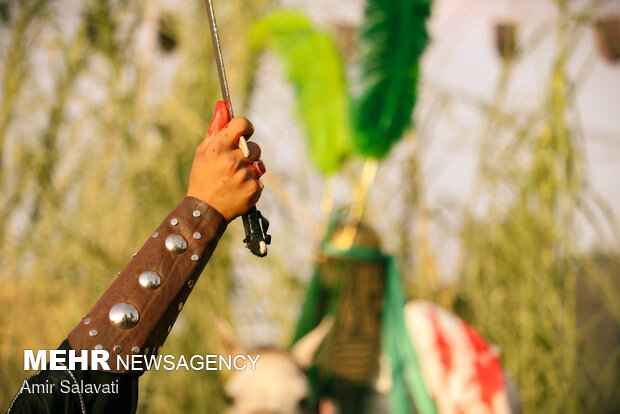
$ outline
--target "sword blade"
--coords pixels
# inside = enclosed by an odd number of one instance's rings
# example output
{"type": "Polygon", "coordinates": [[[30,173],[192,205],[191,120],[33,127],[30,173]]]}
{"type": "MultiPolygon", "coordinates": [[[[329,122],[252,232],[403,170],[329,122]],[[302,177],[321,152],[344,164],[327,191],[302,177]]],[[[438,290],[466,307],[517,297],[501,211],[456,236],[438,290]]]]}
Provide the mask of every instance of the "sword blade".
{"type": "Polygon", "coordinates": [[[226,73],[217,26],[212,0],[204,0],[208,18],[215,60],[218,73],[221,91],[223,100],[226,104],[228,112],[229,120],[233,119],[234,115],[231,103],[229,90],[226,73]]]}

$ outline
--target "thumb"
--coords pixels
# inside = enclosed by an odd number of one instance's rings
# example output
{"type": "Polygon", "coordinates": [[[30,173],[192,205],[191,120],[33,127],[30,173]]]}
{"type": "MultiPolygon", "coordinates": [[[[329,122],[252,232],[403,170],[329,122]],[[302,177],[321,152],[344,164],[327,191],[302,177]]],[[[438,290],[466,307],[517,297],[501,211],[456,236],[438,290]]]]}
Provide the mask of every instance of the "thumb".
{"type": "Polygon", "coordinates": [[[225,101],[218,101],[216,104],[215,112],[210,124],[210,126],[207,135],[208,137],[212,137],[218,133],[229,123],[228,114],[225,101]]]}

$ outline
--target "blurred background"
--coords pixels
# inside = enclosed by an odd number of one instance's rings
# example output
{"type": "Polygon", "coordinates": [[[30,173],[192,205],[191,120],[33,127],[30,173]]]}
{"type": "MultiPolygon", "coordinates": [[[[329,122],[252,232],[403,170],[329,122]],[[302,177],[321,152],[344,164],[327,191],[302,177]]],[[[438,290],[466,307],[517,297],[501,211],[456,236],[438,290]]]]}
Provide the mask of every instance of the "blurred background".
{"type": "MultiPolygon", "coordinates": [[[[378,232],[384,250],[400,260],[408,299],[428,299],[458,314],[502,350],[502,362],[519,387],[524,412],[620,413],[620,227],[620,0],[567,1],[511,0],[433,0],[427,25],[428,43],[416,64],[417,99],[393,145],[379,155],[338,148],[330,140],[347,114],[331,115],[329,127],[318,132],[314,108],[360,90],[361,28],[365,23],[365,0],[296,0],[228,1],[214,3],[235,113],[252,120],[268,171],[259,208],[270,219],[273,242],[268,257],[259,261],[244,249],[240,221],[231,224],[164,346],[165,354],[218,353],[211,321],[216,311],[228,318],[247,347],[271,344],[287,347],[291,341],[315,262],[317,249],[331,212],[344,207],[378,232]],[[281,9],[301,15],[329,46],[291,57],[260,37],[281,9]],[[332,85],[310,70],[295,79],[291,61],[303,65],[314,60],[334,62],[346,76],[332,85]],[[326,89],[304,87],[319,81],[326,89]]],[[[28,374],[23,371],[23,349],[43,349],[58,346],[167,213],[183,198],[195,148],[204,135],[220,93],[203,2],[175,0],[0,0],[0,407],[6,407],[28,374]]],[[[221,377],[215,372],[160,372],[141,377],[139,413],[220,412],[224,406],[221,377]]]]}

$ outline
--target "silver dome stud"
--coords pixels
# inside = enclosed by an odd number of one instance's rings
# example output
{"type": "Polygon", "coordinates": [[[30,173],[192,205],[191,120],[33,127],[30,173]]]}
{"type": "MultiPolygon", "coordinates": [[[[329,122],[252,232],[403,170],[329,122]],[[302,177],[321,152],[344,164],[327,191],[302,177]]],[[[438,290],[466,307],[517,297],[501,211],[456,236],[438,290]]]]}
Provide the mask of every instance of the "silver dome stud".
{"type": "Polygon", "coordinates": [[[193,288],[195,282],[193,281],[195,280],[189,280],[187,283],[187,284],[190,289],[193,288]]]}
{"type": "Polygon", "coordinates": [[[99,344],[95,346],[95,350],[103,350],[103,346],[99,344]]]}
{"type": "Polygon", "coordinates": [[[93,320],[89,317],[85,318],[83,323],[86,325],[90,324],[92,321],[93,320]]]}
{"type": "Polygon", "coordinates": [[[193,233],[193,238],[197,240],[200,240],[202,237],[201,233],[197,232],[193,233]]]}
{"type": "Polygon", "coordinates": [[[178,254],[184,252],[187,248],[187,241],[181,236],[177,234],[172,234],[167,237],[165,241],[165,246],[170,252],[178,254]]]}
{"type": "Polygon", "coordinates": [[[193,217],[197,218],[201,216],[203,214],[198,210],[194,210],[193,213],[193,217]]]}
{"type": "Polygon", "coordinates": [[[137,346],[133,346],[132,348],[132,352],[135,354],[139,354],[140,350],[141,349],[137,346]]]}
{"type": "Polygon", "coordinates": [[[169,325],[167,329],[167,333],[169,333],[171,331],[172,327],[172,325],[169,325]]]}
{"type": "Polygon", "coordinates": [[[93,336],[97,336],[98,332],[96,329],[92,329],[89,331],[89,335],[95,337],[93,336]]]}
{"type": "Polygon", "coordinates": [[[148,355],[150,351],[148,347],[146,349],[145,347],[144,354],[144,355],[148,355]]]}
{"type": "Polygon", "coordinates": [[[115,305],[110,309],[109,316],[110,321],[116,326],[123,329],[128,329],[134,327],[138,322],[140,317],[137,309],[127,303],[122,302],[115,305]]]}
{"type": "Polygon", "coordinates": [[[160,233],[156,231],[156,233],[155,231],[152,235],[152,238],[156,238],[158,237],[160,233]]]}
{"type": "Polygon", "coordinates": [[[147,270],[142,272],[139,276],[139,284],[146,289],[150,290],[154,290],[158,288],[161,284],[162,280],[158,273],[152,270],[147,270]]]}
{"type": "Polygon", "coordinates": [[[119,345],[115,345],[113,349],[115,353],[120,354],[122,351],[122,347],[119,345]]]}
{"type": "Polygon", "coordinates": [[[199,255],[195,254],[192,254],[190,258],[191,258],[192,261],[199,261],[200,258],[199,255]]]}
{"type": "Polygon", "coordinates": [[[178,310],[180,311],[183,307],[183,302],[180,302],[178,306],[178,310]]]}
{"type": "Polygon", "coordinates": [[[170,224],[174,226],[178,225],[179,221],[177,218],[173,218],[170,222],[170,224]]]}

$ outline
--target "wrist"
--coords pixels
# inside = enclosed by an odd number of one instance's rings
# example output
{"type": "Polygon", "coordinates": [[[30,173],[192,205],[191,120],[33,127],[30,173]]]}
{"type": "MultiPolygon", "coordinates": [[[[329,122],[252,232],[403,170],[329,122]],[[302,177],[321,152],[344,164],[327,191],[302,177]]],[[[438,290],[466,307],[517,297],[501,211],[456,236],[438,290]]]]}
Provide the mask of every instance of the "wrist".
{"type": "Polygon", "coordinates": [[[223,217],[226,223],[230,223],[235,217],[230,217],[230,216],[225,209],[218,205],[218,203],[210,200],[210,197],[206,197],[203,193],[201,193],[194,191],[190,188],[186,193],[186,197],[190,197],[198,200],[206,204],[213,209],[223,217]]]}

